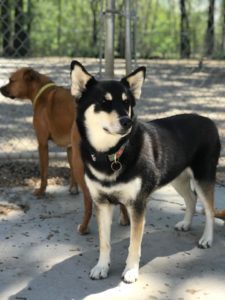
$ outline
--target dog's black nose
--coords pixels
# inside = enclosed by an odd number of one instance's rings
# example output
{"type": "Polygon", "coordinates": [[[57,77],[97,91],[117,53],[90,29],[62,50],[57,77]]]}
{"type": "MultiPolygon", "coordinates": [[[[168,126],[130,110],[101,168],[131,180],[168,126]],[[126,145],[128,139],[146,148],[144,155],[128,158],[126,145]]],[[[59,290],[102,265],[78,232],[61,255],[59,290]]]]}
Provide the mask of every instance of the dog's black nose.
{"type": "Polygon", "coordinates": [[[0,89],[1,94],[6,97],[9,97],[9,94],[7,89],[6,86],[2,86],[0,89]]]}
{"type": "Polygon", "coordinates": [[[132,121],[129,117],[123,116],[125,117],[122,117],[119,119],[120,123],[124,130],[125,129],[129,129],[132,125],[132,121]]]}
{"type": "Polygon", "coordinates": [[[5,97],[6,91],[6,90],[5,86],[1,86],[3,87],[0,87],[0,91],[5,97]]]}

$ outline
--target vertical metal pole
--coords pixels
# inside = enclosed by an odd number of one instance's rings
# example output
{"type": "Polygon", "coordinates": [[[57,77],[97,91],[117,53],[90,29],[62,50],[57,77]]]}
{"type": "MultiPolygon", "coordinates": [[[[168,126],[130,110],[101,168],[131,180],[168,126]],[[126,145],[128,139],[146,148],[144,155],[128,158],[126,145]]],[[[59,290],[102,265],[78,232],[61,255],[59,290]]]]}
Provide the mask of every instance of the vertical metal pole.
{"type": "Polygon", "coordinates": [[[125,0],[125,12],[126,22],[125,39],[125,51],[126,69],[126,74],[129,74],[131,71],[131,27],[130,16],[131,18],[130,9],[130,0],[125,0]]]}
{"type": "Polygon", "coordinates": [[[114,15],[112,11],[114,10],[114,0],[107,0],[105,19],[106,30],[105,45],[105,76],[108,78],[113,78],[114,76],[114,15]]]}
{"type": "Polygon", "coordinates": [[[136,68],[137,66],[137,34],[138,18],[138,14],[137,16],[138,8],[139,4],[138,1],[135,1],[135,3],[133,13],[133,39],[132,37],[133,43],[133,50],[132,48],[134,63],[133,67],[136,68]]]}
{"type": "MultiPolygon", "coordinates": [[[[99,39],[99,77],[102,78],[102,66],[103,50],[103,37],[102,32],[100,32],[98,33],[99,39]]],[[[100,31],[103,27],[104,25],[103,21],[104,23],[103,8],[103,0],[101,0],[100,15],[100,31]]]]}
{"type": "Polygon", "coordinates": [[[61,51],[61,19],[62,9],[61,0],[58,0],[58,21],[57,36],[57,40],[58,52],[59,50],[58,54],[60,55],[62,54],[61,51]]]}
{"type": "Polygon", "coordinates": [[[136,42],[137,36],[137,19],[136,12],[134,16],[133,35],[133,51],[134,65],[135,69],[137,66],[137,40],[136,42]]]}

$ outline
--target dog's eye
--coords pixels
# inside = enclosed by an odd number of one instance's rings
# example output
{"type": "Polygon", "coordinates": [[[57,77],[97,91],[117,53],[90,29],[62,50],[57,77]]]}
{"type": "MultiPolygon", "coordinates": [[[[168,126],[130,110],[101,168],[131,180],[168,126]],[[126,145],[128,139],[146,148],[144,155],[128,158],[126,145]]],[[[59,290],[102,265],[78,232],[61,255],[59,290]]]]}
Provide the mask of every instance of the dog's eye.
{"type": "Polygon", "coordinates": [[[102,104],[105,105],[110,105],[111,101],[107,100],[109,99],[103,98],[102,100],[102,104]]]}

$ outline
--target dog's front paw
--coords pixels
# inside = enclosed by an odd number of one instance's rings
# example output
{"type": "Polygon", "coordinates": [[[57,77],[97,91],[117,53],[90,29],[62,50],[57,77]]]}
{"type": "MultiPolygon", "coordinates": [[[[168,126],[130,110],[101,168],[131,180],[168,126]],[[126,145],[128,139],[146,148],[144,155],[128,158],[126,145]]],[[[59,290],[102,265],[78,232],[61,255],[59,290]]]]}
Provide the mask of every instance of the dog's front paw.
{"type": "Polygon", "coordinates": [[[38,198],[44,197],[45,193],[45,189],[39,188],[40,189],[35,189],[33,193],[35,197],[36,196],[38,198]]]}
{"type": "Polygon", "coordinates": [[[109,269],[109,264],[106,265],[98,264],[90,271],[90,278],[94,280],[95,279],[102,279],[107,278],[109,269]]]}
{"type": "Polygon", "coordinates": [[[72,186],[72,183],[69,189],[69,192],[73,195],[78,195],[79,193],[78,185],[77,184],[73,184],[72,186]]]}
{"type": "Polygon", "coordinates": [[[212,246],[213,238],[205,236],[204,234],[199,241],[198,243],[198,247],[202,249],[206,249],[211,247],[212,246]]]}
{"type": "Polygon", "coordinates": [[[137,267],[133,268],[125,268],[125,269],[122,275],[122,278],[125,283],[135,283],[133,282],[137,281],[139,275],[139,271],[137,267]]]}
{"type": "Polygon", "coordinates": [[[88,234],[89,234],[89,228],[86,226],[81,225],[83,224],[79,224],[77,228],[79,234],[83,235],[88,234]]]}
{"type": "Polygon", "coordinates": [[[184,221],[182,221],[178,222],[175,226],[175,230],[180,231],[186,231],[190,230],[190,223],[188,223],[184,221]]]}

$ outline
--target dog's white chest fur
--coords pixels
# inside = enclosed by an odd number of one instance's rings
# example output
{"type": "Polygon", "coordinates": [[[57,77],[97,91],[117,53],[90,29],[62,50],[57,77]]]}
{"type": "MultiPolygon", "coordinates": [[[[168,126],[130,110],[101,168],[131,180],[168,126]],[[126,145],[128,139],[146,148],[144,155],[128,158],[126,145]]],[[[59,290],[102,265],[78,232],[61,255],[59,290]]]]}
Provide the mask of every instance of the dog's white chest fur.
{"type": "Polygon", "coordinates": [[[104,194],[110,196],[110,195],[117,199],[118,201],[119,202],[123,204],[127,204],[128,202],[136,200],[137,196],[141,189],[142,181],[140,177],[137,177],[133,179],[126,183],[113,183],[113,185],[107,186],[105,186],[98,182],[89,178],[86,174],[85,179],[90,192],[93,200],[96,201],[104,194]]]}

